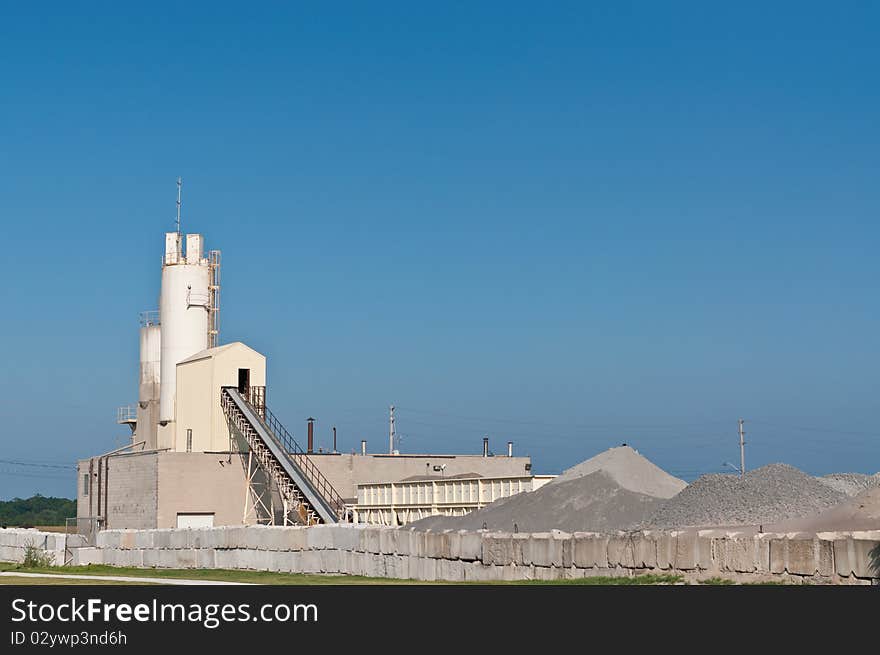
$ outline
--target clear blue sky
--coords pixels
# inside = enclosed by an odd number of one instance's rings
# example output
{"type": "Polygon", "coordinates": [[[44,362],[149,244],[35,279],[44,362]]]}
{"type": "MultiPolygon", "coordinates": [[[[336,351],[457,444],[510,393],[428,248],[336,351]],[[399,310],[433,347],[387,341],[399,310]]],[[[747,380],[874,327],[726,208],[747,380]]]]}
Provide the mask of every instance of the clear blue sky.
{"type": "Polygon", "coordinates": [[[880,11],[875,3],[615,3],[450,2],[431,7],[392,2],[260,7],[238,3],[49,3],[6,3],[0,11],[0,210],[3,244],[0,496],[75,493],[71,466],[75,459],[113,449],[128,429],[114,424],[116,406],[136,401],[138,311],[157,308],[163,232],[173,229],[176,176],[184,176],[183,230],[204,232],[210,247],[223,250],[222,339],[244,341],[268,356],[270,405],[298,436],[314,415],[320,445],[327,446],[335,423],[342,449],[385,447],[387,406],[395,402],[405,451],[478,452],[485,433],[499,453],[510,438],[538,472],[556,472],[610,446],[627,441],[666,469],[688,478],[738,460],[736,419],[746,417],[748,467],[782,460],[814,473],[880,470],[878,414],[878,275],[880,11]]]}

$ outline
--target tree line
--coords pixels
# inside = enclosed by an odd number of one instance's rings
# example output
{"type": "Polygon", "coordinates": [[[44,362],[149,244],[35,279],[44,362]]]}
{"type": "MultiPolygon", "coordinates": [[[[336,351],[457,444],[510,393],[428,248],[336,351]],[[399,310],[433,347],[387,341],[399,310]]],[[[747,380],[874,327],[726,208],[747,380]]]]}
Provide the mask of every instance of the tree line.
{"type": "Polygon", "coordinates": [[[55,497],[45,497],[38,494],[26,499],[16,498],[6,501],[0,501],[0,526],[9,527],[64,526],[66,518],[76,517],[76,501],[71,499],[55,497]]]}

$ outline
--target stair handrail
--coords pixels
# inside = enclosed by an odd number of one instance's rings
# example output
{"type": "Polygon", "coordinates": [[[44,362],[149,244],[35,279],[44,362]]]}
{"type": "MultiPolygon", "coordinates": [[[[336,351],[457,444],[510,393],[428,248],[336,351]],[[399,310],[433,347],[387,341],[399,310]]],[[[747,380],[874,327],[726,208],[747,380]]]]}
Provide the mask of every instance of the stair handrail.
{"type": "MultiPolygon", "coordinates": [[[[344,519],[346,510],[345,504],[341,496],[299,445],[290,433],[264,403],[258,408],[254,406],[246,395],[241,396],[277,443],[304,474],[310,483],[335,513],[339,519],[344,519]]],[[[236,387],[223,387],[224,396],[228,394],[228,389],[236,387]]]]}

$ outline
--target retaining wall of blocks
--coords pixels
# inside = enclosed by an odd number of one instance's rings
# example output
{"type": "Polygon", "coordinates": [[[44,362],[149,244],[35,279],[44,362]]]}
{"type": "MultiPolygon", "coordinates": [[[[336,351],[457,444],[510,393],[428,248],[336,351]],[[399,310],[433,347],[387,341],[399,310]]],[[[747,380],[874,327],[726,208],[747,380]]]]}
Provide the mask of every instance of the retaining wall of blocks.
{"type": "MultiPolygon", "coordinates": [[[[829,584],[880,584],[880,531],[807,534],[749,534],[717,530],[620,532],[613,534],[548,532],[527,534],[480,531],[419,531],[372,526],[324,525],[311,527],[276,527],[258,526],[149,530],[106,530],[97,534],[96,548],[72,548],[73,564],[101,564],[139,567],[249,569],[281,572],[342,574],[427,581],[482,581],[572,578],[592,576],[632,576],[642,574],[678,574],[690,581],[717,577],[738,581],[778,581],[829,584]]],[[[48,549],[63,549],[63,535],[9,530],[0,531],[0,559],[20,561],[26,540],[45,538],[48,549]]]]}
{"type": "Polygon", "coordinates": [[[17,528],[0,529],[0,561],[13,562],[22,562],[27,548],[30,544],[52,555],[54,565],[64,564],[65,548],[67,535],[60,533],[44,532],[31,529],[17,528]]]}

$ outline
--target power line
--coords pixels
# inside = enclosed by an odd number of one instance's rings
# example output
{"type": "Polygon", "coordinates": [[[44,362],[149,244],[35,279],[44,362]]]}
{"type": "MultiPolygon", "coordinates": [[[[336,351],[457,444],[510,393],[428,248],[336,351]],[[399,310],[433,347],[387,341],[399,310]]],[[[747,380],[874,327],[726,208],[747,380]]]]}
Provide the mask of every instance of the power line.
{"type": "Polygon", "coordinates": [[[879,435],[875,432],[849,431],[790,425],[782,424],[760,420],[750,419],[751,423],[773,427],[812,432],[831,435],[839,435],[864,436],[877,438],[879,435]]]}
{"type": "Polygon", "coordinates": [[[16,466],[30,466],[38,468],[61,469],[69,470],[77,467],[69,464],[49,464],[34,462],[24,462],[8,459],[0,459],[0,464],[13,464],[16,466]]]}

